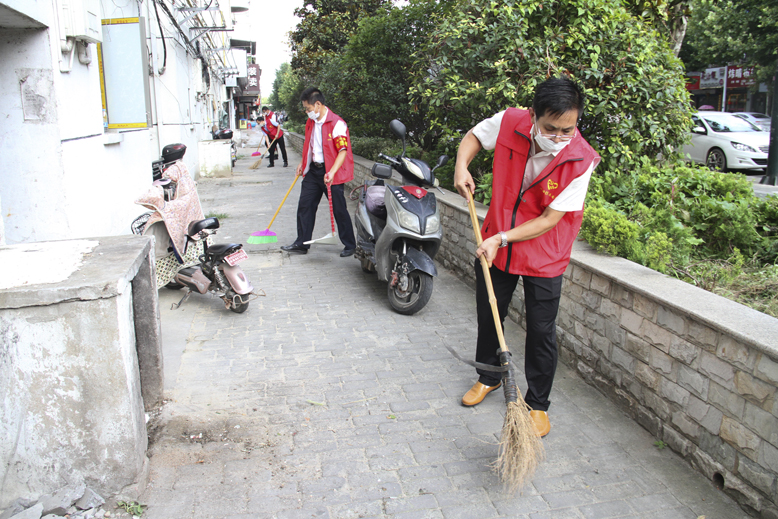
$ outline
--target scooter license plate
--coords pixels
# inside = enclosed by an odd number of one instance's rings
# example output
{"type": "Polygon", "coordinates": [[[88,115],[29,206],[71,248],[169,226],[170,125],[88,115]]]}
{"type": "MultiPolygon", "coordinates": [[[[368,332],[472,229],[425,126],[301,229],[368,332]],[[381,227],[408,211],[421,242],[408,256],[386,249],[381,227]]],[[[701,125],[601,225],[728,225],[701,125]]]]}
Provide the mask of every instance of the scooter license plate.
{"type": "Polygon", "coordinates": [[[249,258],[247,254],[244,249],[241,249],[225,257],[225,261],[228,265],[233,266],[249,258]]]}

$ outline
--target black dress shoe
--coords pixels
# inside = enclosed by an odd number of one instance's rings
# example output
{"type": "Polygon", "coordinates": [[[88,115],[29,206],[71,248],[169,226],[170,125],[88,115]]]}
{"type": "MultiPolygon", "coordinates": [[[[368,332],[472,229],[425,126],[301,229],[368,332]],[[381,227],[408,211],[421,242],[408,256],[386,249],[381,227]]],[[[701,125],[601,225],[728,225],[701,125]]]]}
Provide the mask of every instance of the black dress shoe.
{"type": "Polygon", "coordinates": [[[351,256],[355,253],[355,249],[345,249],[340,253],[340,257],[346,257],[351,256]]]}
{"type": "Polygon", "coordinates": [[[275,167],[274,166],[274,165],[275,164],[271,163],[266,167],[271,168],[275,167]]]}
{"type": "Polygon", "coordinates": [[[286,162],[284,162],[283,165],[283,167],[288,167],[288,163],[286,162]]]}
{"type": "Polygon", "coordinates": [[[287,252],[293,252],[303,254],[307,254],[308,251],[309,250],[301,246],[294,244],[292,244],[290,245],[281,246],[280,249],[287,252]]]}

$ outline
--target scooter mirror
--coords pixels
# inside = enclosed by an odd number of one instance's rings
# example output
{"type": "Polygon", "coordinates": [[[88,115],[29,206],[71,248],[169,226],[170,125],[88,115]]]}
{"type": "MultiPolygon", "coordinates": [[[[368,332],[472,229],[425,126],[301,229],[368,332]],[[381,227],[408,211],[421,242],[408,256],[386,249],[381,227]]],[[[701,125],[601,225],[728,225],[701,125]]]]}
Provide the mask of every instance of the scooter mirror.
{"type": "Polygon", "coordinates": [[[447,155],[441,155],[438,160],[436,165],[434,169],[436,169],[444,165],[448,162],[449,159],[447,155]]]}
{"type": "Polygon", "coordinates": [[[391,131],[398,137],[402,139],[403,149],[402,156],[405,156],[406,148],[405,140],[406,128],[404,124],[400,121],[396,119],[391,121],[389,126],[391,131]]]}
{"type": "Polygon", "coordinates": [[[385,164],[379,163],[375,163],[372,168],[372,175],[377,178],[386,179],[391,178],[392,174],[392,170],[391,166],[385,164]]]}

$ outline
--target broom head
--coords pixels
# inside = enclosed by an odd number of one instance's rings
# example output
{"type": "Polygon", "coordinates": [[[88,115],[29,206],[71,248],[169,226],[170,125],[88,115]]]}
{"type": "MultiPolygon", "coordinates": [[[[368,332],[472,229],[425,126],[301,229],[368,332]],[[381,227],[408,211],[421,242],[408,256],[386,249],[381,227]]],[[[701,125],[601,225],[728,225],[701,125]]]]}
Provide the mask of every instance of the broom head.
{"type": "MultiPolygon", "coordinates": [[[[495,462],[494,466],[507,490],[512,493],[524,486],[525,482],[531,479],[539,463],[544,457],[544,448],[529,412],[530,408],[519,394],[512,371],[509,369],[504,375],[503,381],[507,407],[506,413],[501,435],[498,458],[495,462]]],[[[501,361],[504,354],[501,353],[501,361]]]]}
{"type": "Polygon", "coordinates": [[[251,156],[259,156],[263,154],[258,151],[254,152],[253,152],[251,156]]]}
{"type": "Polygon", "coordinates": [[[277,242],[277,235],[268,229],[267,230],[252,233],[248,238],[247,243],[252,244],[274,243],[277,242]]]}

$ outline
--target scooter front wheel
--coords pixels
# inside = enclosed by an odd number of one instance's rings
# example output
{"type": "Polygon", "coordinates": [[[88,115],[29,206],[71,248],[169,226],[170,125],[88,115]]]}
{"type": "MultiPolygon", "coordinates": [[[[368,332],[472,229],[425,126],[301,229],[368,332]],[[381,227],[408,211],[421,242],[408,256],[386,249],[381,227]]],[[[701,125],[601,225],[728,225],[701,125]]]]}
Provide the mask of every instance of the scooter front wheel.
{"type": "Polygon", "coordinates": [[[404,315],[413,315],[424,307],[428,302],[432,294],[433,284],[433,277],[425,272],[418,270],[414,270],[408,274],[408,286],[406,291],[401,290],[399,285],[392,286],[390,282],[388,289],[388,299],[393,309],[397,312],[404,315]]]}

